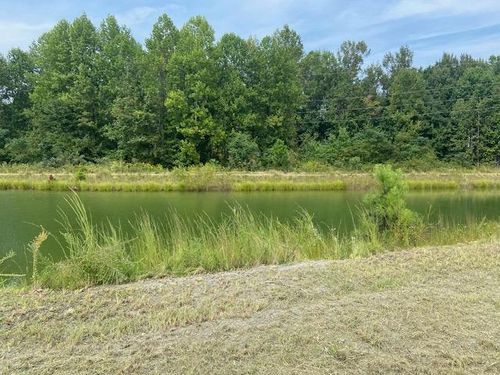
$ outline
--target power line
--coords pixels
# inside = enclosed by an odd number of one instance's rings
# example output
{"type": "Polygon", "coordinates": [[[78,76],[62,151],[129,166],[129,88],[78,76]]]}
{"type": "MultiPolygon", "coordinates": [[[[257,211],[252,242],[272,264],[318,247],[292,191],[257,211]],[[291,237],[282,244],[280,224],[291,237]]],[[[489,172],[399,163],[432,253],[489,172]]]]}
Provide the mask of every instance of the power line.
{"type": "MultiPolygon", "coordinates": [[[[423,92],[421,93],[427,94],[432,92],[441,91],[444,89],[440,88],[433,88],[435,89],[413,90],[405,90],[403,94],[419,93],[423,92]]],[[[370,96],[372,95],[370,94],[366,94],[368,95],[362,95],[352,96],[340,97],[343,99],[365,99],[370,96]]],[[[325,98],[321,99],[306,99],[307,102],[322,102],[332,100],[331,98],[325,98]]],[[[492,89],[498,86],[500,86],[500,82],[492,82],[491,84],[487,86],[483,86],[487,88],[491,87],[492,89]]],[[[452,91],[451,94],[457,88],[455,87],[451,87],[452,91]]],[[[475,85],[476,88],[479,85],[475,85]]]]}
{"type": "MultiPolygon", "coordinates": [[[[358,112],[355,114],[361,114],[364,112],[378,111],[382,111],[386,109],[391,107],[391,104],[383,104],[372,107],[364,106],[366,107],[353,107],[355,108],[347,107],[343,107],[341,106],[332,108],[331,106],[324,107],[315,109],[302,109],[298,110],[307,113],[318,113],[319,111],[323,111],[327,112],[330,111],[334,111],[338,109],[344,109],[344,111],[348,113],[351,112],[358,112]]],[[[466,100],[475,99],[475,97],[467,97],[465,98],[449,99],[437,102],[438,106],[439,104],[457,102],[460,100],[466,100]]],[[[478,99],[482,100],[491,98],[493,100],[495,99],[492,97],[482,97],[478,99]]],[[[429,107],[429,104],[424,103],[424,107],[429,107]]],[[[453,110],[451,109],[448,111],[450,112],[453,110]]]]}
{"type": "MultiPolygon", "coordinates": [[[[472,108],[474,109],[469,108],[469,109],[445,111],[432,111],[416,114],[417,117],[423,117],[431,115],[443,114],[458,113],[463,113],[476,112],[479,110],[476,108],[472,108]]],[[[392,115],[380,115],[382,116],[369,117],[368,120],[372,120],[389,119],[393,118],[392,115]]],[[[500,103],[487,107],[482,108],[484,109],[489,110],[500,110],[500,103]]],[[[299,114],[315,113],[318,111],[308,111],[310,112],[301,113],[299,114]]]]}

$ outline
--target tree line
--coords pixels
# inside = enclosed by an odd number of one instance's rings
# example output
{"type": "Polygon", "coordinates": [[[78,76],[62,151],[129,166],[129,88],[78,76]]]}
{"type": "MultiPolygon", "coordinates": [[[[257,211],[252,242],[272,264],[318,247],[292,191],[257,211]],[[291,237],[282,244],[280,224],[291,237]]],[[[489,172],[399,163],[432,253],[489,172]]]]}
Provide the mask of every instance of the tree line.
{"type": "Polygon", "coordinates": [[[313,162],[353,168],[366,164],[390,162],[418,165],[448,162],[461,165],[500,164],[500,55],[484,60],[446,54],[433,65],[423,68],[413,67],[413,52],[407,47],[386,55],[380,63],[366,64],[369,49],[365,42],[345,41],[337,51],[304,51],[300,36],[287,25],[262,39],[244,39],[231,32],[216,40],[213,29],[203,17],[193,17],[179,30],[167,15],[160,16],[143,46],[133,38],[130,31],[110,15],[97,27],[84,15],[71,22],[64,20],[42,36],[27,50],[13,49],[5,56],[0,56],[0,163],[43,163],[52,166],[114,160],[160,164],[166,167],[184,166],[212,161],[235,168],[255,169],[265,167],[286,168],[295,163],[313,162]]]}

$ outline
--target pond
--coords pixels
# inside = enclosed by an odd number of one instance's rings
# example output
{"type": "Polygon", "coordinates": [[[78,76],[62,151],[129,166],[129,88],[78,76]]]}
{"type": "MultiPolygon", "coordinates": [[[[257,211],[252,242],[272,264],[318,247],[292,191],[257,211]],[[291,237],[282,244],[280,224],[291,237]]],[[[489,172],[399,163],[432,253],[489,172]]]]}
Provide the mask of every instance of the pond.
{"type": "MultiPolygon", "coordinates": [[[[333,227],[341,235],[349,234],[355,225],[353,218],[364,194],[360,192],[259,192],[257,193],[81,193],[80,197],[91,214],[95,223],[101,223],[109,219],[113,223],[121,223],[125,229],[135,215],[146,212],[159,220],[173,210],[188,219],[204,213],[215,221],[220,220],[222,214],[230,212],[231,205],[238,204],[251,210],[252,212],[285,220],[293,220],[302,209],[313,215],[315,223],[324,228],[333,227]]],[[[51,233],[57,235],[60,230],[58,209],[68,209],[65,200],[67,193],[4,191],[0,193],[0,258],[10,250],[14,250],[17,256],[2,266],[1,272],[26,272],[30,256],[25,249],[27,244],[39,233],[41,224],[51,233]]],[[[409,207],[428,217],[432,222],[440,217],[453,222],[462,223],[472,218],[500,219],[500,194],[496,192],[421,192],[408,194],[409,207]]],[[[61,249],[53,238],[42,247],[42,252],[53,251],[56,257],[61,249]]]]}

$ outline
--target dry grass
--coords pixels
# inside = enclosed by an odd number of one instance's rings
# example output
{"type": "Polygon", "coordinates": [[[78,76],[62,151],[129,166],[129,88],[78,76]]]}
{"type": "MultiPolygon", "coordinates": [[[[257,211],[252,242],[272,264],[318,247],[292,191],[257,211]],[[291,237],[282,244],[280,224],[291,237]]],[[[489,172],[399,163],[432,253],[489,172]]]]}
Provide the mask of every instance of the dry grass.
{"type": "MultiPolygon", "coordinates": [[[[339,171],[331,170],[324,172],[282,172],[278,171],[246,172],[223,170],[219,166],[209,165],[169,171],[155,167],[118,165],[114,167],[106,166],[87,166],[84,172],[76,167],[69,167],[57,169],[38,169],[29,166],[21,167],[0,167],[0,190],[89,191],[111,192],[115,191],[132,192],[204,191],[246,191],[339,190],[364,190],[374,187],[376,183],[370,172],[339,171]]],[[[491,190],[500,188],[500,172],[498,168],[484,171],[478,169],[471,171],[458,170],[427,172],[410,172],[405,174],[410,190],[466,190],[470,189],[491,190]]]]}
{"type": "Polygon", "coordinates": [[[500,242],[448,247],[418,249],[406,252],[390,253],[364,259],[312,262],[286,266],[267,266],[245,271],[145,281],[126,285],[91,288],[77,291],[65,291],[0,289],[0,374],[74,374],[81,373],[104,374],[324,374],[496,374],[500,372],[500,242]]]}

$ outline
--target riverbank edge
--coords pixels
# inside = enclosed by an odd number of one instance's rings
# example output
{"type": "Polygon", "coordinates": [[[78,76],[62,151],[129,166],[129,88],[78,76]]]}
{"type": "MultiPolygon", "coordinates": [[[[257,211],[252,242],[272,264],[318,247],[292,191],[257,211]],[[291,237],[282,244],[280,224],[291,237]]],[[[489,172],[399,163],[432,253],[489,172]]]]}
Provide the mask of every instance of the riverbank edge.
{"type": "Polygon", "coordinates": [[[494,373],[500,369],[498,363],[492,360],[499,347],[494,342],[499,326],[496,303],[500,258],[500,242],[423,248],[381,254],[361,259],[304,262],[290,265],[262,266],[253,269],[178,278],[153,279],[115,286],[102,286],[70,291],[0,289],[2,301],[0,308],[0,337],[4,345],[0,346],[0,370],[10,373],[28,373],[121,372],[142,374],[155,372],[184,373],[196,370],[205,373],[265,372],[282,373],[315,373],[335,369],[342,373],[381,372],[413,373],[417,370],[439,372],[494,373]]]}
{"type": "MultiPolygon", "coordinates": [[[[201,172],[167,173],[93,173],[73,175],[69,173],[30,172],[20,173],[0,173],[0,190],[50,191],[115,192],[259,192],[282,191],[366,191],[376,186],[376,180],[368,173],[349,173],[345,172],[329,173],[263,172],[227,172],[207,173],[201,169],[201,172]]],[[[473,172],[469,173],[449,172],[425,172],[421,173],[408,173],[404,175],[409,191],[439,191],[500,190],[500,172],[473,172]]]]}

